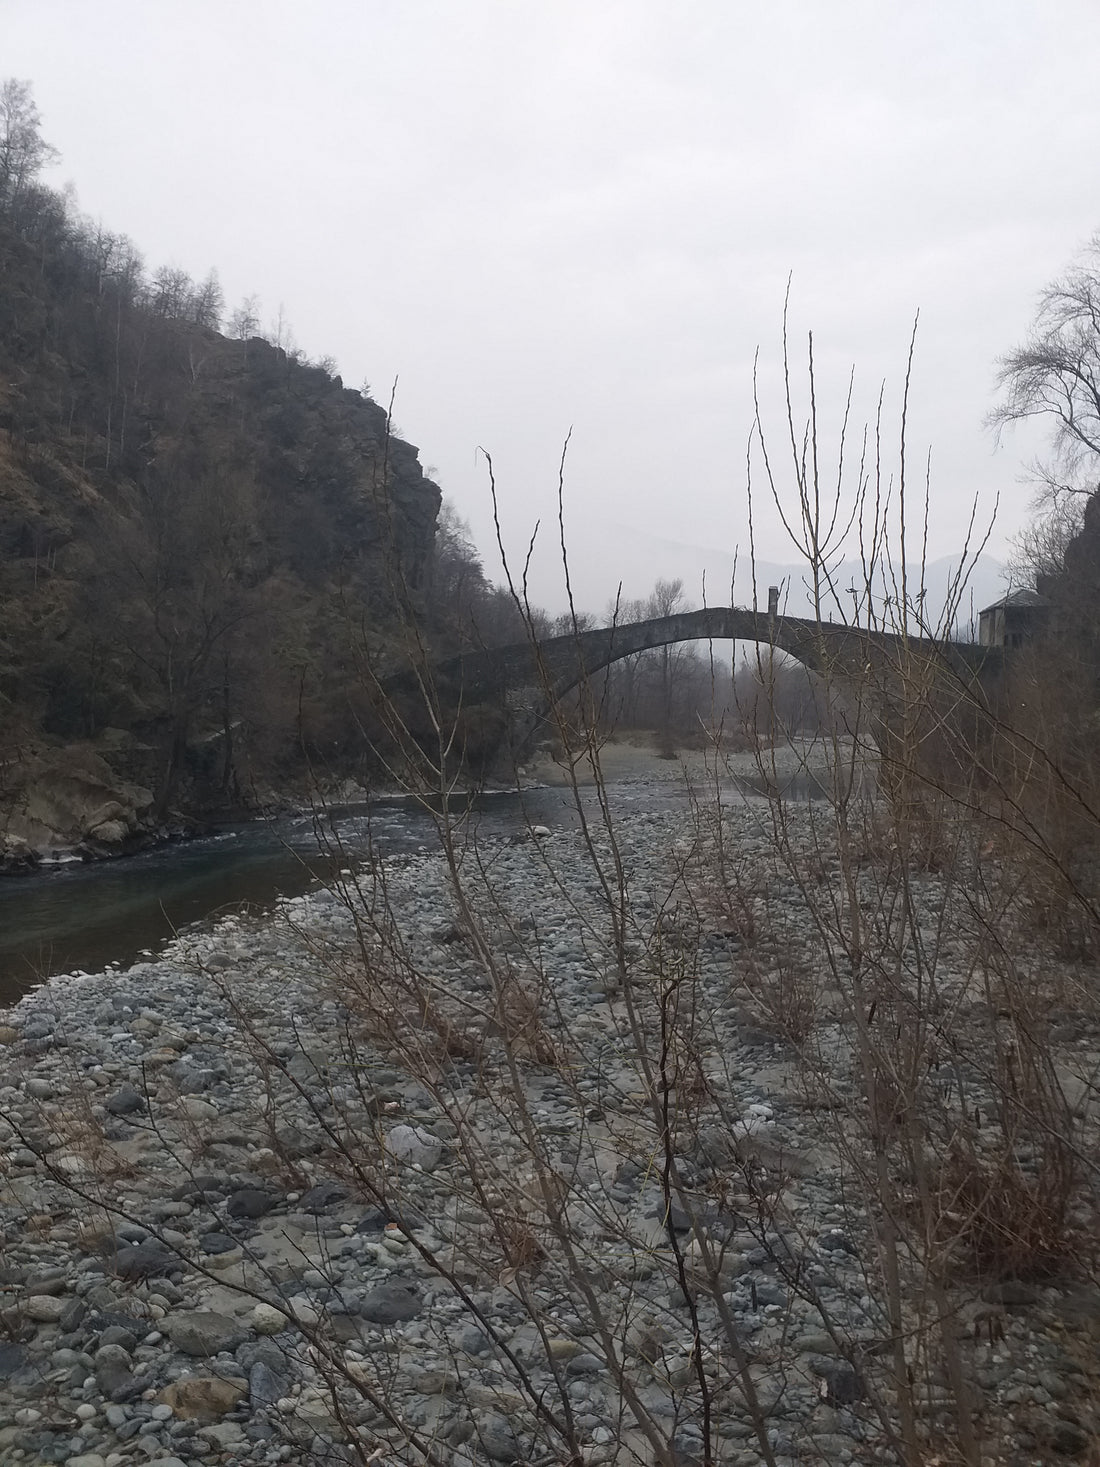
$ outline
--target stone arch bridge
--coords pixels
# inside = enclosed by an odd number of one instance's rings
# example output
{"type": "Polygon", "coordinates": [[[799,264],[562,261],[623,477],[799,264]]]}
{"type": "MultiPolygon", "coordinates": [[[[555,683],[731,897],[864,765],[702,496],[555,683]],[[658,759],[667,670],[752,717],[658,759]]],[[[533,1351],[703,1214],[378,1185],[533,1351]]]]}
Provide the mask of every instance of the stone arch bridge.
{"type": "Polygon", "coordinates": [[[911,669],[919,662],[940,667],[961,696],[986,702],[990,688],[999,676],[1001,656],[998,649],[967,643],[957,643],[868,631],[846,625],[730,607],[716,607],[461,654],[430,665],[439,702],[449,707],[491,705],[506,712],[509,728],[505,736],[515,753],[522,754],[541,734],[554,703],[571,689],[586,683],[598,689],[597,674],[618,660],[657,647],[691,641],[754,641],[782,650],[812,670],[850,678],[874,676],[876,688],[890,689],[892,680],[900,693],[903,668],[911,669]]]}

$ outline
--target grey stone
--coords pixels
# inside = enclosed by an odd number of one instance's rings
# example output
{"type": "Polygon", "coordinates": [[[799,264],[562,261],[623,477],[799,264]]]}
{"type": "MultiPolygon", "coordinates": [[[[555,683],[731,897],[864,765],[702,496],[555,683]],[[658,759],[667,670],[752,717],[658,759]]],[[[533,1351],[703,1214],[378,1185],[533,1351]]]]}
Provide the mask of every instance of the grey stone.
{"type": "Polygon", "coordinates": [[[775,1280],[764,1277],[751,1281],[749,1287],[751,1296],[755,1298],[757,1307],[770,1305],[779,1306],[785,1305],[787,1297],[785,1289],[775,1280]]]}
{"type": "Polygon", "coordinates": [[[105,1101],[105,1108],[112,1116],[123,1117],[143,1112],[146,1108],[146,1101],[144,1096],[132,1086],[124,1085],[105,1101]]]}
{"type": "Polygon", "coordinates": [[[460,1332],[457,1342],[458,1348],[465,1353],[476,1356],[487,1352],[490,1348],[490,1342],[482,1330],[474,1326],[469,1326],[460,1332]]]}
{"type": "Polygon", "coordinates": [[[248,1331],[230,1317],[214,1311],[184,1311],[169,1317],[165,1323],[164,1330],[176,1348],[189,1355],[204,1358],[235,1349],[247,1339],[248,1331]]]}
{"type": "Polygon", "coordinates": [[[333,1314],[328,1321],[330,1331],[335,1339],[342,1344],[358,1343],[364,1336],[363,1324],[347,1314],[333,1314]]]}
{"type": "Polygon", "coordinates": [[[248,1219],[257,1219],[263,1217],[278,1205],[279,1198],[266,1191],[258,1188],[243,1188],[234,1192],[228,1197],[225,1210],[229,1217],[248,1219]]]}
{"type": "Polygon", "coordinates": [[[158,1242],[148,1242],[129,1246],[125,1245],[112,1250],[108,1256],[108,1267],[122,1279],[133,1281],[164,1275],[179,1266],[179,1260],[158,1242]]]}
{"type": "Polygon", "coordinates": [[[1076,1458],[1083,1456],[1088,1449],[1090,1442],[1089,1435],[1074,1423],[1064,1420],[1056,1420],[1051,1422],[1046,1432],[1046,1436],[1050,1449],[1059,1455],[1076,1458]]]}
{"type": "Polygon", "coordinates": [[[282,1347],[268,1339],[248,1341],[238,1347],[235,1353],[235,1361],[247,1375],[256,1363],[264,1363],[275,1375],[284,1374],[288,1367],[288,1357],[282,1347]]]}
{"type": "Polygon", "coordinates": [[[200,1095],[207,1091],[228,1073],[224,1065],[219,1062],[207,1064],[193,1056],[189,1058],[181,1059],[165,1067],[165,1073],[173,1082],[181,1095],[200,1095]]]}
{"type": "Polygon", "coordinates": [[[275,1138],[279,1150],[289,1159],[300,1159],[319,1152],[322,1147],[320,1138],[306,1129],[288,1125],[276,1127],[275,1138]]]}
{"type": "Polygon", "coordinates": [[[510,1422],[503,1416],[496,1413],[489,1413],[483,1419],[478,1429],[478,1435],[483,1450],[492,1461],[508,1464],[518,1461],[521,1455],[520,1446],[510,1422]]]}
{"type": "Polygon", "coordinates": [[[99,1339],[99,1347],[116,1346],[131,1354],[136,1347],[138,1342],[137,1336],[127,1327],[117,1324],[111,1324],[102,1330],[99,1339]]]}
{"type": "Polygon", "coordinates": [[[422,1301],[418,1293],[411,1287],[397,1283],[383,1283],[371,1290],[362,1299],[359,1310],[360,1315],[369,1322],[382,1325],[390,1325],[414,1319],[421,1313],[422,1301]]]}
{"type": "Polygon", "coordinates": [[[288,1327],[289,1322],[287,1314],[279,1308],[264,1301],[260,1301],[255,1306],[250,1317],[251,1328],[258,1333],[265,1336],[279,1333],[288,1327]]]}
{"type": "Polygon", "coordinates": [[[658,1225],[654,1237],[664,1236],[667,1240],[669,1226],[676,1234],[688,1234],[694,1226],[694,1219],[679,1205],[673,1200],[666,1206],[662,1198],[647,1207],[643,1214],[646,1218],[655,1219],[658,1225]]]}
{"type": "Polygon", "coordinates": [[[822,1395],[829,1404],[839,1406],[852,1404],[860,1400],[863,1393],[859,1373],[850,1362],[836,1358],[811,1361],[811,1367],[822,1383],[822,1395]]]}
{"type": "Polygon", "coordinates": [[[199,1243],[202,1251],[207,1254],[219,1255],[232,1252],[240,1247],[238,1240],[226,1234],[218,1232],[200,1234],[199,1243]]]}
{"type": "Polygon", "coordinates": [[[255,1407],[273,1404],[286,1393],[286,1379],[279,1376],[263,1360],[256,1360],[249,1372],[249,1388],[251,1404],[255,1407]]]}
{"type": "Polygon", "coordinates": [[[28,1353],[22,1345],[0,1341],[0,1381],[10,1381],[27,1365],[28,1353]]]}
{"type": "Polygon", "coordinates": [[[376,1207],[370,1207],[363,1213],[356,1227],[356,1233],[374,1233],[383,1231],[389,1221],[394,1220],[388,1212],[376,1207]]]}
{"type": "Polygon", "coordinates": [[[65,1306],[59,1318],[59,1327],[63,1333],[70,1333],[76,1330],[82,1323],[87,1313],[87,1307],[80,1298],[74,1298],[66,1301],[65,1306]]]}
{"type": "Polygon", "coordinates": [[[405,1125],[397,1125],[386,1136],[386,1148],[395,1159],[426,1172],[432,1172],[442,1159],[443,1146],[439,1139],[424,1127],[405,1125]]]}
{"type": "Polygon", "coordinates": [[[982,1290],[982,1299],[987,1302],[998,1304],[1008,1308],[1025,1308],[1035,1305],[1040,1297],[1038,1289],[1033,1286],[1014,1280],[1007,1280],[989,1285],[982,1290]]]}
{"type": "MultiPolygon", "coordinates": [[[[96,1314],[91,1322],[90,1329],[100,1336],[98,1343],[126,1343],[120,1339],[108,1340],[103,1339],[104,1332],[115,1327],[127,1331],[137,1339],[142,1338],[149,1328],[148,1322],[131,1315],[118,1309],[107,1307],[96,1314]]],[[[165,1283],[158,1281],[157,1292],[163,1295],[167,1287],[165,1283]]]]}
{"type": "Polygon", "coordinates": [[[855,1257],[859,1256],[858,1249],[845,1233],[837,1229],[831,1229],[822,1234],[819,1239],[819,1246],[829,1252],[840,1252],[855,1257]]]}
{"type": "Polygon", "coordinates": [[[340,1183],[332,1181],[323,1181],[308,1189],[301,1197],[299,1207],[304,1211],[311,1214],[319,1214],[331,1207],[348,1199],[348,1189],[340,1183]]]}
{"type": "Polygon", "coordinates": [[[566,1375],[577,1376],[595,1374],[604,1370],[604,1362],[594,1354],[583,1352],[572,1357],[566,1365],[566,1375]]]}
{"type": "Polygon", "coordinates": [[[25,1299],[22,1306],[23,1313],[28,1319],[41,1323],[57,1323],[65,1309],[65,1300],[52,1295],[36,1294],[25,1299]]]}
{"type": "Polygon", "coordinates": [[[701,1439],[684,1432],[675,1434],[670,1445],[672,1467],[702,1467],[705,1455],[701,1439]]]}
{"type": "Polygon", "coordinates": [[[34,1295],[60,1295],[66,1293],[68,1288],[65,1271],[63,1267],[34,1271],[26,1277],[25,1284],[26,1293],[34,1295]]]}
{"type": "Polygon", "coordinates": [[[114,1396],[116,1391],[129,1387],[133,1380],[131,1356],[120,1344],[107,1344],[100,1347],[95,1354],[95,1378],[98,1389],[106,1396],[114,1396]]]}

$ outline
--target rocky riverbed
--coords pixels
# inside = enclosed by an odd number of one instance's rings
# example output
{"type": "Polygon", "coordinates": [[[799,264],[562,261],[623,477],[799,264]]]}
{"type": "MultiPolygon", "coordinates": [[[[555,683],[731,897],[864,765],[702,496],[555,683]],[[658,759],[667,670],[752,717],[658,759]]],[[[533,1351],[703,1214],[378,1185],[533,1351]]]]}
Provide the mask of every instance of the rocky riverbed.
{"type": "MultiPolygon", "coordinates": [[[[450,1467],[563,1460],[774,1463],[897,1460],[896,1384],[889,1376],[891,1325],[881,1280],[881,1218],[861,1167],[866,1157],[850,1028],[800,873],[812,856],[818,890],[832,880],[826,817],[810,811],[733,801],[721,819],[689,809],[622,816],[614,826],[468,845],[459,831],[452,851],[369,865],[255,923],[234,917],[181,939],[157,961],[43,987],[0,1018],[0,1460],[88,1466],[428,1460],[450,1467]]],[[[973,1408],[985,1461],[1039,1462],[1087,1451],[1100,1336],[1100,1293],[1078,1278],[968,1280],[964,1268],[950,1282],[951,1329],[975,1392],[973,1408]]],[[[957,1417],[937,1331],[912,1348],[921,1439],[947,1441],[957,1417]]],[[[1079,1024],[1058,1053],[1067,1086],[1096,1063],[1096,1032],[1079,1024]]],[[[929,873],[916,897],[932,932],[950,905],[949,882],[929,873]]],[[[955,1022],[980,1022],[980,1005],[965,1002],[962,935],[944,942],[943,962],[959,961],[955,1022]]],[[[907,1280],[903,1327],[928,1329],[922,1279],[907,1280]]],[[[1088,1125],[1088,1086],[1073,1093],[1082,1126],[1088,1125]]],[[[976,1062],[968,1094],[986,1083],[976,1062]]]]}

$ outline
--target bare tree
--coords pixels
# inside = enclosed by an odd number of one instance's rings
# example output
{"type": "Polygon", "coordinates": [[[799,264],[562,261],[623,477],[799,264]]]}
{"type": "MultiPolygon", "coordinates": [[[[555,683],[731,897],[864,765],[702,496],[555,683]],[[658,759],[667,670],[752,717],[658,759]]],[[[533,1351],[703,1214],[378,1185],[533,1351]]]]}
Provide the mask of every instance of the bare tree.
{"type": "Polygon", "coordinates": [[[151,307],[154,314],[171,319],[187,319],[191,312],[191,303],[194,297],[195,287],[189,275],[183,270],[176,267],[164,266],[157,270],[153,278],[151,307]]]}
{"type": "Polygon", "coordinates": [[[1042,290],[1033,327],[1025,343],[999,360],[999,380],[1004,396],[989,421],[998,430],[1009,424],[1034,418],[1051,420],[1053,452],[1049,461],[1032,465],[1042,500],[1056,502],[1064,496],[1092,492],[1100,478],[1097,461],[1100,456],[1100,237],[1097,233],[1069,271],[1042,290]]]}
{"type": "Polygon", "coordinates": [[[1012,538],[1012,553],[1005,570],[1006,577],[1013,586],[1038,585],[1040,579],[1058,575],[1063,568],[1067,546],[1081,528],[1084,502],[1079,496],[1070,497],[1063,495],[1037,513],[1030,523],[1012,538]]]}
{"type": "Polygon", "coordinates": [[[56,161],[60,156],[57,150],[43,140],[40,133],[40,118],[29,81],[8,78],[0,86],[0,200],[13,200],[33,182],[42,168],[56,161]]]}
{"type": "MultiPolygon", "coordinates": [[[[654,590],[649,599],[647,609],[651,618],[668,617],[685,608],[682,579],[677,578],[672,580],[660,579],[655,583],[654,590]]],[[[672,725],[673,663],[678,649],[666,643],[660,650],[661,684],[661,708],[662,726],[667,731],[672,725]]]]}
{"type": "Polygon", "coordinates": [[[190,305],[195,323],[215,331],[219,330],[224,306],[224,298],[216,269],[211,269],[206,277],[193,292],[190,305]]]}
{"type": "Polygon", "coordinates": [[[254,294],[246,297],[232,314],[229,325],[230,334],[235,338],[244,341],[260,335],[259,297],[254,294]]]}

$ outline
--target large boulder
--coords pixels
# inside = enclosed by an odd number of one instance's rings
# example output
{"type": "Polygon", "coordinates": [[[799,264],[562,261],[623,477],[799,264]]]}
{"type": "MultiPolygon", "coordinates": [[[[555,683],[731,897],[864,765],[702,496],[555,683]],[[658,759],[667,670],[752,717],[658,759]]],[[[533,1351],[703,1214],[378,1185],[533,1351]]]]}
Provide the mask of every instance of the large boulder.
{"type": "Polygon", "coordinates": [[[151,827],[153,796],[149,790],[119,778],[102,757],[84,745],[36,754],[0,769],[0,788],[4,792],[0,810],[0,856],[12,865],[34,855],[48,857],[79,849],[90,854],[107,854],[125,849],[151,827]]]}

